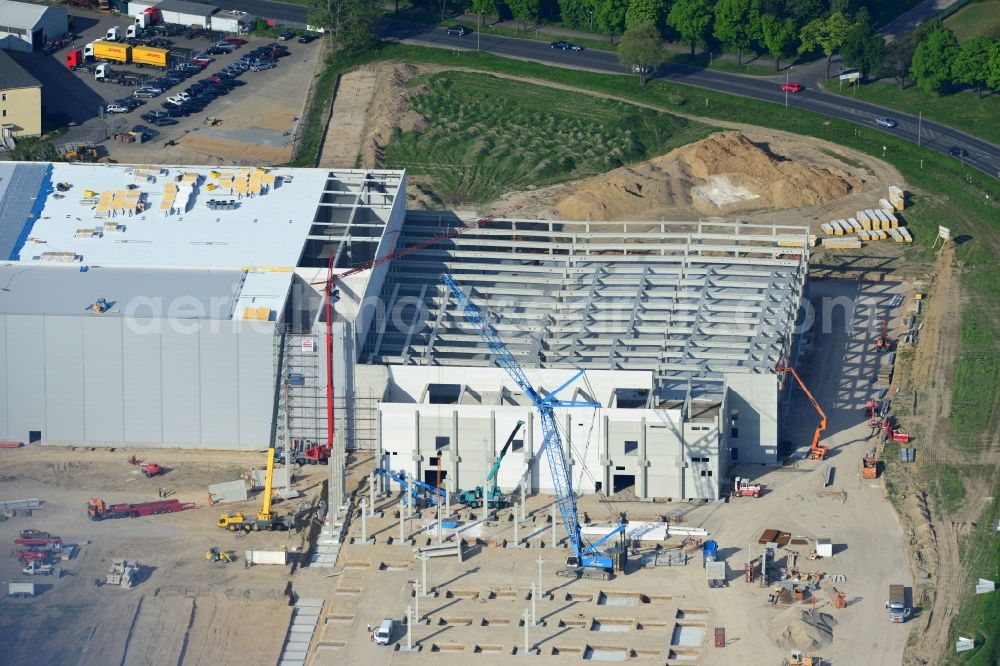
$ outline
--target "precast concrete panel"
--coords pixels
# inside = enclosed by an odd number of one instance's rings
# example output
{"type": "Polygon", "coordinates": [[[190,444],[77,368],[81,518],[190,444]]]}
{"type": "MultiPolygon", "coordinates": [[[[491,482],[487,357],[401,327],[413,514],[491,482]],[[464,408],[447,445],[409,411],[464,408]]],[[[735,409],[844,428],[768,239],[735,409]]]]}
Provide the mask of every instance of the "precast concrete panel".
{"type": "Polygon", "coordinates": [[[220,330],[212,330],[212,326],[203,326],[198,337],[200,349],[200,407],[201,417],[200,440],[202,444],[211,446],[220,445],[224,448],[232,448],[238,441],[237,430],[239,426],[239,382],[238,351],[239,337],[227,325],[220,330]]]}
{"type": "Polygon", "coordinates": [[[44,316],[44,336],[40,341],[46,357],[43,362],[45,377],[45,403],[46,425],[43,439],[47,441],[86,441],[84,398],[85,390],[84,359],[87,352],[83,331],[84,319],[80,317],[44,316]]]}
{"type": "Polygon", "coordinates": [[[119,442],[124,440],[123,398],[123,382],[122,318],[81,317],[84,343],[83,366],[84,389],[82,393],[84,409],[83,415],[87,442],[119,442]]]}
{"type": "Polygon", "coordinates": [[[254,322],[253,326],[243,325],[240,329],[237,366],[239,385],[239,443],[241,448],[266,447],[269,443],[271,425],[273,413],[274,379],[273,361],[274,329],[272,325],[263,330],[259,323],[254,322]]]}
{"type": "Polygon", "coordinates": [[[123,338],[122,345],[124,390],[123,395],[124,428],[123,433],[125,442],[139,444],[155,444],[163,441],[163,390],[162,337],[157,333],[146,332],[143,327],[150,323],[123,319],[123,338]]]}
{"type": "Polygon", "coordinates": [[[7,336],[6,332],[7,316],[0,314],[0,368],[4,369],[4,375],[0,380],[0,438],[20,441],[20,437],[11,432],[11,421],[9,420],[8,399],[8,392],[7,383],[10,379],[7,375],[10,367],[7,358],[7,336]]]}
{"type": "Polygon", "coordinates": [[[162,332],[162,390],[163,442],[181,445],[200,445],[201,421],[201,387],[199,379],[200,357],[199,334],[186,330],[181,332],[167,325],[162,332]]]}
{"type": "Polygon", "coordinates": [[[47,436],[45,418],[45,376],[43,370],[45,365],[44,328],[45,323],[43,317],[5,315],[5,378],[7,398],[7,437],[15,440],[28,441],[29,431],[41,431],[43,438],[47,436]]]}

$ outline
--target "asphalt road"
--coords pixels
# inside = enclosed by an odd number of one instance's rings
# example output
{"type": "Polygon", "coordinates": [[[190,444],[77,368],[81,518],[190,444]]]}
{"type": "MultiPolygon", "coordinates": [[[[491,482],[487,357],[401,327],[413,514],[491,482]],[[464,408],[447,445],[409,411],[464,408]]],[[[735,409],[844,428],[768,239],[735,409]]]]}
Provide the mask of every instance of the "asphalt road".
{"type": "MultiPolygon", "coordinates": [[[[787,94],[787,106],[800,108],[857,123],[868,129],[893,135],[917,143],[918,117],[827,92],[807,88],[801,92],[787,94]],[[890,130],[873,124],[874,118],[888,116],[896,120],[898,125],[890,130]]],[[[552,49],[544,42],[481,34],[479,38],[479,49],[496,55],[544,63],[557,66],[617,74],[626,74],[615,53],[593,50],[575,52],[552,49]]],[[[662,66],[655,76],[665,80],[750,98],[784,104],[786,95],[780,88],[781,78],[751,77],[671,64],[662,66]]],[[[952,147],[964,148],[970,154],[961,159],[971,166],[1000,180],[1000,147],[942,124],[923,119],[921,144],[935,151],[948,154],[952,147]]],[[[388,22],[385,37],[412,43],[440,48],[476,50],[478,38],[474,33],[463,37],[447,35],[445,29],[403,22],[388,22]]]]}
{"type": "MultiPolygon", "coordinates": [[[[808,88],[800,92],[787,95],[787,105],[858,123],[869,129],[885,132],[917,144],[918,126],[917,117],[838,95],[808,88]],[[898,125],[890,129],[877,127],[872,120],[885,115],[897,120],[898,125]]],[[[482,34],[478,36],[478,48],[499,56],[528,60],[562,67],[616,74],[627,74],[614,53],[594,50],[575,52],[550,49],[546,42],[482,34]]],[[[698,87],[781,104],[786,102],[786,94],[779,89],[780,79],[744,76],[671,64],[662,66],[655,75],[663,79],[698,87]]],[[[968,157],[958,158],[994,178],[1000,179],[1000,147],[931,120],[922,120],[921,144],[946,155],[954,146],[968,151],[968,157]]],[[[383,37],[443,49],[477,49],[477,35],[451,36],[442,28],[400,21],[386,21],[383,37]]],[[[262,18],[273,18],[282,24],[304,26],[307,14],[306,7],[268,0],[216,0],[219,7],[240,9],[262,18]]]]}

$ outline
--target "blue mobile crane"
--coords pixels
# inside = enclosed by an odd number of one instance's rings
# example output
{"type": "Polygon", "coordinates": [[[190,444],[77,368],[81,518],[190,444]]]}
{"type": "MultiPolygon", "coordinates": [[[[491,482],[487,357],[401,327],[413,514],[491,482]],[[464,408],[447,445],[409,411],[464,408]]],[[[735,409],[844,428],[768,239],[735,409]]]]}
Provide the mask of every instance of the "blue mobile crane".
{"type": "Polygon", "coordinates": [[[608,534],[592,544],[586,542],[582,537],[575,495],[561,436],[558,430],[554,409],[558,407],[600,407],[598,403],[582,401],[564,401],[557,398],[558,393],[573,383],[585,371],[581,371],[543,398],[531,384],[524,372],[486,316],[463,291],[449,274],[444,274],[443,280],[462,309],[467,320],[488,345],[494,359],[509,375],[531,401],[539,413],[543,436],[543,443],[556,493],[556,502],[573,554],[567,560],[567,567],[556,572],[558,576],[609,580],[615,571],[624,571],[628,553],[624,538],[626,525],[619,517],[619,524],[608,534]],[[599,548],[620,534],[619,543],[604,552],[599,548]]]}
{"type": "Polygon", "coordinates": [[[413,478],[407,479],[404,474],[397,474],[384,468],[376,468],[376,473],[383,475],[399,484],[402,490],[407,491],[404,501],[404,507],[406,503],[406,496],[410,497],[414,506],[419,506],[421,502],[421,490],[426,493],[426,502],[428,506],[434,506],[440,501],[439,498],[445,498],[445,491],[434,486],[420,482],[413,478]]]}

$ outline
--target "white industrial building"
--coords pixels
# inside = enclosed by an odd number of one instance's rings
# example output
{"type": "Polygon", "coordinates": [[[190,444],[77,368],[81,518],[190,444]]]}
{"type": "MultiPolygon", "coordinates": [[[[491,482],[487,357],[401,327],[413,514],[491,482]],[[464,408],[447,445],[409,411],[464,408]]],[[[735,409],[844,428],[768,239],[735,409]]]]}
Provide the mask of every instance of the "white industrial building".
{"type": "Polygon", "coordinates": [[[576,487],[582,491],[631,492],[641,498],[718,498],[731,463],[776,463],[780,381],[773,368],[794,358],[794,325],[806,285],[808,229],[733,223],[603,223],[499,219],[478,227],[454,214],[406,213],[404,171],[273,169],[0,163],[0,439],[71,444],[165,446],[253,450],[299,438],[323,441],[328,435],[325,284],[328,264],[338,276],[419,243],[423,248],[335,281],[339,293],[330,327],[335,440],[348,448],[378,451],[388,469],[431,482],[441,478],[452,491],[479,485],[517,420],[528,423],[498,475],[502,489],[552,490],[534,407],[494,360],[440,278],[447,272],[485,313],[542,395],[586,370],[560,397],[598,403],[598,407],[556,410],[576,487]]]}
{"type": "Polygon", "coordinates": [[[63,36],[68,30],[68,14],[66,8],[9,0],[0,0],[0,49],[28,52],[42,49],[46,42],[63,36]]]}

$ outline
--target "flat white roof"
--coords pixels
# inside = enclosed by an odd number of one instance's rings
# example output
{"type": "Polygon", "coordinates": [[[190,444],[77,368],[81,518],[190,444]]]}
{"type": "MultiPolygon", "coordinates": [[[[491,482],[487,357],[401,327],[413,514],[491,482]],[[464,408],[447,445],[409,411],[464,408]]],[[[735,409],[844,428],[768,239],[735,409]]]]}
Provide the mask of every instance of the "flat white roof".
{"type": "Polygon", "coordinates": [[[17,258],[24,262],[41,261],[45,252],[75,253],[77,262],[87,265],[113,265],[146,267],[238,268],[249,266],[295,267],[327,182],[329,171],[317,169],[273,169],[264,174],[245,168],[177,167],[136,167],[120,165],[64,164],[52,163],[51,178],[39,195],[44,203],[17,258]],[[258,177],[274,184],[251,196],[238,182],[258,183],[258,177]],[[210,209],[209,201],[234,201],[232,210],[210,209]],[[81,231],[89,228],[100,229],[104,232],[90,236],[81,231]],[[106,224],[119,224],[117,230],[108,231],[106,224]]]}
{"type": "Polygon", "coordinates": [[[53,9],[61,9],[65,13],[65,9],[24,2],[16,2],[12,0],[0,0],[0,25],[4,25],[21,28],[32,28],[38,23],[46,11],[53,9]]]}

